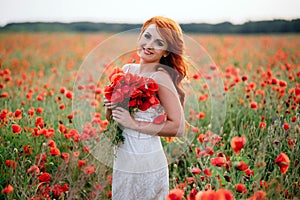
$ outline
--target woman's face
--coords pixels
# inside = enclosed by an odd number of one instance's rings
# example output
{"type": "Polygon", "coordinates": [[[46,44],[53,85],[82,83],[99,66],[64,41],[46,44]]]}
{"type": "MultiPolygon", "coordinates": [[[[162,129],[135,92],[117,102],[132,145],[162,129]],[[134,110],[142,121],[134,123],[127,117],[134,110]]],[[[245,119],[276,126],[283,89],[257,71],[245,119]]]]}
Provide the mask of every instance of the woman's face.
{"type": "Polygon", "coordinates": [[[138,51],[141,61],[141,63],[159,63],[160,60],[162,56],[166,56],[167,54],[167,47],[168,49],[167,41],[163,38],[161,36],[157,30],[157,26],[154,24],[150,24],[145,30],[142,34],[138,42],[138,51]]]}

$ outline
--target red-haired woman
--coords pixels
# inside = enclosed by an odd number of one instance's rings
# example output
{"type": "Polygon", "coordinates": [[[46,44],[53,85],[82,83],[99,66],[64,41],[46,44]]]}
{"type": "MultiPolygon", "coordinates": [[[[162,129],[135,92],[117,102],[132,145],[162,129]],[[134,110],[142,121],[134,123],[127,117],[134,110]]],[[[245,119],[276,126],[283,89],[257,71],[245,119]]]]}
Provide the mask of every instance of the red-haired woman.
{"type": "Polygon", "coordinates": [[[171,19],[165,17],[157,16],[148,20],[143,24],[138,43],[138,53],[140,57],[140,64],[126,64],[123,68],[126,73],[133,73],[154,79],[159,84],[158,97],[160,101],[160,105],[149,109],[145,111],[137,111],[132,117],[127,109],[119,107],[115,107],[111,102],[105,101],[107,118],[112,115],[114,120],[124,127],[123,134],[125,141],[118,149],[114,162],[112,188],[112,199],[117,200],[123,199],[130,200],[135,200],[139,199],[148,200],[163,200],[169,191],[169,184],[168,163],[162,147],[160,137],[179,137],[183,135],[185,128],[185,120],[183,110],[184,92],[181,86],[182,79],[186,76],[187,70],[187,63],[183,57],[184,45],[182,31],[179,25],[171,19]],[[154,123],[154,119],[163,114],[167,114],[164,122],[160,124],[154,123]]]}

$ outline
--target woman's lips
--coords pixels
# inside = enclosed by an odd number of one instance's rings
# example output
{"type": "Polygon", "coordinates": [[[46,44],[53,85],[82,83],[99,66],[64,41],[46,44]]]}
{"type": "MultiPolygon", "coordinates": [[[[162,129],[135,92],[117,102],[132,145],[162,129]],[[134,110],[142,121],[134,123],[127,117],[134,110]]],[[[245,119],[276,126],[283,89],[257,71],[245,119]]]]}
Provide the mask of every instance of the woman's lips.
{"type": "Polygon", "coordinates": [[[152,52],[144,48],[143,49],[144,54],[149,55],[154,54],[152,52]]]}

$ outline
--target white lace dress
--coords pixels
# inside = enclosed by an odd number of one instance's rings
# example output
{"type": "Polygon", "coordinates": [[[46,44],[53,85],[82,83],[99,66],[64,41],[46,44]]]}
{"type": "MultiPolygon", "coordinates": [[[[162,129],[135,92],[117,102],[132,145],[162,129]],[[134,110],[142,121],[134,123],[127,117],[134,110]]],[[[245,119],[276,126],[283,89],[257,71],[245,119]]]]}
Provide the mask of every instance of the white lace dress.
{"type": "MultiPolygon", "coordinates": [[[[116,156],[114,162],[113,170],[112,193],[112,200],[164,200],[169,191],[169,177],[167,160],[162,147],[161,141],[159,136],[153,136],[129,129],[124,129],[123,134],[125,141],[116,151],[116,156]]],[[[145,111],[139,111],[134,114],[134,118],[139,121],[153,122],[154,118],[160,115],[164,112],[163,107],[159,105],[154,108],[150,108],[145,111]]]]}

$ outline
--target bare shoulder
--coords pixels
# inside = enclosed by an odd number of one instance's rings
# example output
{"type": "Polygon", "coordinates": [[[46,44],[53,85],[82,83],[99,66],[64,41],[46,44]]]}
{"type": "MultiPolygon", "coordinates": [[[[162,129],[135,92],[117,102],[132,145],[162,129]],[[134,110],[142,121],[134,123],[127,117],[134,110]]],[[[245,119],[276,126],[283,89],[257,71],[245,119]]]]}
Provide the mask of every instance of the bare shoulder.
{"type": "Polygon", "coordinates": [[[152,77],[159,85],[174,89],[174,85],[172,80],[169,74],[166,70],[162,69],[157,70],[155,73],[154,73],[152,77]]]}
{"type": "Polygon", "coordinates": [[[161,81],[172,81],[170,76],[168,72],[164,69],[162,68],[158,68],[156,72],[151,76],[154,80],[161,81]]]}

